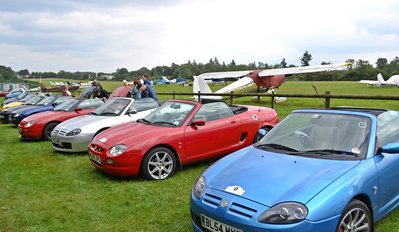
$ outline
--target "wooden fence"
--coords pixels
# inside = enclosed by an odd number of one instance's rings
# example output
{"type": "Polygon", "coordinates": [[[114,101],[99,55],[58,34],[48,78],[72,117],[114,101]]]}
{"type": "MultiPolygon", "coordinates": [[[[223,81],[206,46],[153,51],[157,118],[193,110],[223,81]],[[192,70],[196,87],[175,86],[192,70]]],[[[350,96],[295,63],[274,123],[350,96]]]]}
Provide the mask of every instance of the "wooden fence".
{"type": "Polygon", "coordinates": [[[325,108],[328,109],[330,108],[331,99],[342,99],[375,100],[399,100],[399,96],[370,96],[348,95],[331,95],[329,91],[327,91],[323,94],[279,94],[257,93],[232,93],[234,92],[222,94],[218,93],[219,94],[213,93],[201,93],[199,92],[195,94],[193,93],[178,93],[174,92],[170,93],[157,93],[157,95],[172,95],[173,100],[178,96],[198,96],[198,99],[201,99],[202,96],[221,96],[229,99],[230,104],[233,105],[234,103],[234,98],[237,97],[251,96],[260,98],[261,97],[271,97],[271,108],[275,109],[275,100],[277,97],[296,98],[323,98],[325,103],[325,108]]]}

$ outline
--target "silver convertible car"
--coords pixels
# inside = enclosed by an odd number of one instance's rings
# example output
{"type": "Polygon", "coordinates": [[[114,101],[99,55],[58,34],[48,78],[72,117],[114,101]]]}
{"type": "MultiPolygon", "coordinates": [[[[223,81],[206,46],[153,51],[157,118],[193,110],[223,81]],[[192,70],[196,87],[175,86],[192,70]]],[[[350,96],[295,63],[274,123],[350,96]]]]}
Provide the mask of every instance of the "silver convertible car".
{"type": "Polygon", "coordinates": [[[132,122],[144,117],[154,110],[159,107],[159,103],[150,98],[147,98],[135,100],[131,98],[118,97],[111,99],[91,113],[65,121],[54,128],[53,132],[51,133],[51,137],[53,149],[63,152],[78,152],[87,151],[88,144],[91,142],[95,135],[113,126],[119,125],[123,123],[132,122]]]}

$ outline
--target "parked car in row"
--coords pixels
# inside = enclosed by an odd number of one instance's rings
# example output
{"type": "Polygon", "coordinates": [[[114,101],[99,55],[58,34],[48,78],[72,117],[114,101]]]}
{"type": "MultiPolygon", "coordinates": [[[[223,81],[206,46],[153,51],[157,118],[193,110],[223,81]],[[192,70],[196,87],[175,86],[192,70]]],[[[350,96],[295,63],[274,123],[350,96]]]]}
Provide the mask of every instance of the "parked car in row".
{"type": "Polygon", "coordinates": [[[52,130],[60,123],[72,118],[85,115],[93,111],[104,103],[101,99],[96,98],[92,99],[72,99],[67,100],[59,105],[55,106],[54,110],[40,113],[32,115],[23,119],[18,126],[21,140],[41,139],[50,140],[52,130]]]}
{"type": "Polygon", "coordinates": [[[217,158],[251,144],[258,139],[257,132],[260,128],[270,129],[278,123],[277,113],[273,109],[257,106],[229,106],[223,102],[217,102],[202,104],[198,102],[181,100],[172,100],[165,103],[159,108],[146,117],[137,121],[111,128],[97,135],[90,144],[88,149],[91,162],[97,169],[108,174],[120,176],[135,176],[140,174],[146,178],[159,180],[167,178],[184,165],[206,159],[217,158]]]}
{"type": "Polygon", "coordinates": [[[373,231],[373,224],[398,206],[399,186],[399,112],[376,109],[340,108],[330,110],[297,110],[290,114],[258,143],[231,154],[215,163],[200,175],[192,190],[190,206],[194,231],[293,231],[310,232],[373,231]]]}
{"type": "Polygon", "coordinates": [[[48,96],[50,97],[46,97],[35,106],[37,107],[25,108],[20,109],[12,112],[9,117],[9,121],[14,124],[17,125],[25,118],[29,116],[37,113],[49,111],[54,109],[55,106],[64,102],[69,99],[73,98],[69,96],[61,96],[63,97],[55,96],[48,96]]]}
{"type": "Polygon", "coordinates": [[[0,112],[0,121],[3,123],[9,123],[10,121],[10,115],[15,111],[21,109],[26,109],[34,107],[42,101],[45,97],[46,96],[41,95],[39,96],[34,96],[27,99],[23,104],[9,108],[6,109],[0,112]]]}
{"type": "Polygon", "coordinates": [[[131,98],[121,97],[115,97],[110,99],[94,111],[86,115],[67,120],[56,126],[51,134],[52,145],[55,150],[63,152],[80,152],[87,151],[88,145],[95,135],[114,126],[125,123],[135,121],[146,116],[159,106],[158,102],[150,98],[141,99],[135,100],[131,98]]]}

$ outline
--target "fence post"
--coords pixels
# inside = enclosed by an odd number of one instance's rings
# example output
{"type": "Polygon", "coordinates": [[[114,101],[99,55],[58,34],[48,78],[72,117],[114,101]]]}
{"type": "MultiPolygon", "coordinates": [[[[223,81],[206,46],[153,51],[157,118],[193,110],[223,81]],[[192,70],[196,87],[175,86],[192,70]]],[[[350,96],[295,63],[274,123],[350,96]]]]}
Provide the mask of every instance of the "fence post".
{"type": "Polygon", "coordinates": [[[198,91],[198,102],[201,102],[201,93],[202,92],[198,91]]]}
{"type": "Polygon", "coordinates": [[[230,94],[230,105],[233,105],[233,91],[231,91],[230,94]]]}
{"type": "Polygon", "coordinates": [[[326,109],[330,109],[331,108],[330,105],[330,99],[331,99],[329,95],[331,94],[329,93],[331,92],[327,91],[325,93],[325,107],[326,109]]]}
{"type": "Polygon", "coordinates": [[[274,109],[275,109],[275,98],[274,93],[271,93],[271,108],[274,109]]]}
{"type": "Polygon", "coordinates": [[[173,91],[172,98],[175,99],[175,91],[173,91]]]}

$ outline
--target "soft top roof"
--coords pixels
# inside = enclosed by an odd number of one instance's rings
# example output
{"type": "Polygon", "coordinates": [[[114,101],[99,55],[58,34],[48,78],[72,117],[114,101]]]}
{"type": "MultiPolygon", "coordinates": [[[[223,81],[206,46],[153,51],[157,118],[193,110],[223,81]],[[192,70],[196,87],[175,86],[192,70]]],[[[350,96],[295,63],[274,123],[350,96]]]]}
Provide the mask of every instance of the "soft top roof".
{"type": "Polygon", "coordinates": [[[380,114],[385,112],[388,111],[387,109],[373,108],[354,107],[350,106],[339,106],[337,107],[332,107],[331,109],[335,110],[348,111],[360,112],[367,113],[377,116],[380,114]]]}

